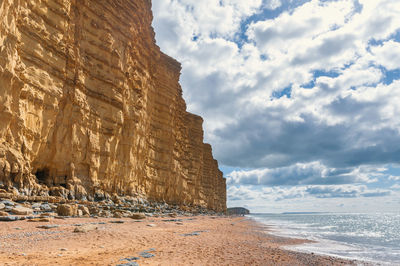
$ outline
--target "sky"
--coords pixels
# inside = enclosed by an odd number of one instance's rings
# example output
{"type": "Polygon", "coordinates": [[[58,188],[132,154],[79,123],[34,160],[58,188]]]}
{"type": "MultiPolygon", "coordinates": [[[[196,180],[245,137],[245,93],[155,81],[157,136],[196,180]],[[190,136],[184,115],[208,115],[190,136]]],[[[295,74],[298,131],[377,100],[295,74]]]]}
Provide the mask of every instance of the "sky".
{"type": "Polygon", "coordinates": [[[395,0],[165,0],[153,0],[153,23],[157,43],[163,52],[183,63],[180,81],[189,111],[201,115],[204,119],[205,141],[212,145],[214,155],[227,180],[228,207],[243,206],[254,212],[324,211],[345,212],[383,212],[400,211],[400,1],[395,0]]]}

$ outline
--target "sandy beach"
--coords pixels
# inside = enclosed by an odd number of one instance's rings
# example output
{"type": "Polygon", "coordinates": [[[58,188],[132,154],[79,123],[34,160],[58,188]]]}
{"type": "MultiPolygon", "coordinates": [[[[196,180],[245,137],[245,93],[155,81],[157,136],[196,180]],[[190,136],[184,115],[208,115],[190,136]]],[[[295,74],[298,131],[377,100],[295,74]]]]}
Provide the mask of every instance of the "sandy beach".
{"type": "Polygon", "coordinates": [[[149,217],[143,220],[104,218],[80,218],[52,219],[48,222],[30,222],[26,221],[2,222],[0,228],[0,261],[2,265],[115,265],[128,263],[142,265],[351,265],[355,262],[330,257],[326,257],[289,251],[282,249],[282,245],[301,244],[305,240],[297,240],[278,237],[266,233],[267,228],[244,217],[228,217],[196,216],[195,217],[155,218],[149,217]],[[37,228],[44,225],[49,228],[37,228]]]}

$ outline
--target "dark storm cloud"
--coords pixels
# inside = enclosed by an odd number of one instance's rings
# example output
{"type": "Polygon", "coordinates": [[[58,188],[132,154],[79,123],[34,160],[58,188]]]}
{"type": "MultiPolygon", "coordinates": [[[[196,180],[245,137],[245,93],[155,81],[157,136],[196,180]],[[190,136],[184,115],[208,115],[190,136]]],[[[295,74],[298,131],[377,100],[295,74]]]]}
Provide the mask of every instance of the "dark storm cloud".
{"type": "MultiPolygon", "coordinates": [[[[322,124],[312,116],[303,116],[304,122],[290,121],[285,121],[278,117],[260,113],[244,117],[234,125],[230,125],[221,130],[214,132],[218,138],[217,148],[219,144],[229,151],[218,153],[221,149],[217,149],[217,154],[223,164],[248,168],[268,167],[272,168],[288,166],[298,162],[322,161],[326,166],[339,168],[354,167],[365,164],[377,164],[396,163],[400,161],[400,136],[398,130],[389,127],[383,128],[366,130],[358,124],[344,124],[330,125],[322,124]],[[230,141],[237,145],[229,145],[230,141]]],[[[353,112],[348,112],[347,116],[351,117],[353,112]]]]}

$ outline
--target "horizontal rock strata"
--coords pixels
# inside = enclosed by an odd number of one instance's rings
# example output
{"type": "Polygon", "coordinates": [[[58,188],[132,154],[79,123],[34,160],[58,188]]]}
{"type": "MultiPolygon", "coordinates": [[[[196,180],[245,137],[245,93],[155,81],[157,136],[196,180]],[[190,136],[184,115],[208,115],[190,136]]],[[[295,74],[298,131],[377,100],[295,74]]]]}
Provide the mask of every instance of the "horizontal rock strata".
{"type": "Polygon", "coordinates": [[[151,4],[150,0],[101,0],[97,1],[81,0],[0,0],[0,180],[4,190],[22,196],[53,196],[74,199],[100,200],[111,195],[142,195],[151,200],[176,204],[197,206],[223,212],[226,207],[226,189],[225,180],[212,155],[211,146],[203,143],[202,118],[187,112],[179,81],[181,66],[177,61],[162,53],[155,43],[152,21],[151,4]]]}

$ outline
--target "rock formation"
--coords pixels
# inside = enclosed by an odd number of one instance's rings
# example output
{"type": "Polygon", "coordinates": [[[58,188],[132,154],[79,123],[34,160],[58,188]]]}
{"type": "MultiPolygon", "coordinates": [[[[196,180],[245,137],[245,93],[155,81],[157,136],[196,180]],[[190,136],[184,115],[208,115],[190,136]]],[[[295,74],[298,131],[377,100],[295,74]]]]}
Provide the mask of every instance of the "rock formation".
{"type": "Polygon", "coordinates": [[[248,209],[241,207],[234,207],[232,208],[228,208],[226,212],[229,215],[241,215],[241,216],[245,215],[250,214],[250,211],[248,209]]]}
{"type": "Polygon", "coordinates": [[[151,0],[0,0],[0,181],[4,189],[20,195],[55,196],[73,199],[99,200],[110,195],[143,195],[151,200],[183,205],[201,206],[215,211],[224,211],[226,207],[226,186],[217,162],[212,156],[211,146],[203,143],[202,118],[187,112],[179,81],[181,66],[177,61],[162,53],[155,43],[154,32],[152,28],[151,0]]]}

